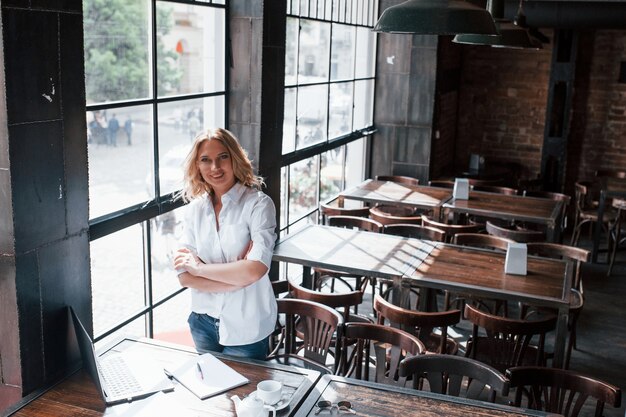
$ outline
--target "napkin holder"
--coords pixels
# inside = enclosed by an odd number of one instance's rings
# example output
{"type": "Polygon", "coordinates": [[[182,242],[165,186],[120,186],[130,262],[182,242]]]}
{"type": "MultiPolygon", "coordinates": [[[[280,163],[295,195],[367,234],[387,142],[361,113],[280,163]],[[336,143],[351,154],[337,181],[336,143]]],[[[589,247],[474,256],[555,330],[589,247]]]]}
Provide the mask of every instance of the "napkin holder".
{"type": "Polygon", "coordinates": [[[527,245],[523,243],[509,243],[506,255],[505,262],[505,274],[522,275],[527,275],[527,245]]]}
{"type": "Polygon", "coordinates": [[[469,180],[466,178],[456,178],[453,190],[453,198],[461,200],[469,200],[469,180]]]}

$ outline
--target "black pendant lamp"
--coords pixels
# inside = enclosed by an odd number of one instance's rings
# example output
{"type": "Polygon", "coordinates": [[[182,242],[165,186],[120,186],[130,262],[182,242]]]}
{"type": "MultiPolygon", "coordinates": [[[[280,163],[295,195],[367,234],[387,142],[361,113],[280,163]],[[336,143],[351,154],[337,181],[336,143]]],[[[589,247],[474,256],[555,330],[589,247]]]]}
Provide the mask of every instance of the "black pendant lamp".
{"type": "Polygon", "coordinates": [[[498,35],[492,16],[487,10],[461,0],[410,0],[403,3],[385,9],[381,15],[373,30],[377,32],[412,34],[421,34],[444,35],[467,34],[498,35]]]}
{"type": "Polygon", "coordinates": [[[541,42],[530,37],[528,30],[523,27],[518,26],[523,18],[522,4],[520,0],[520,6],[516,18],[516,24],[503,18],[503,4],[502,0],[488,0],[487,7],[494,20],[499,33],[499,36],[489,36],[469,34],[460,34],[455,36],[453,42],[462,44],[483,45],[491,46],[497,48],[526,49],[533,49],[537,50],[542,48],[541,42]]]}
{"type": "Polygon", "coordinates": [[[481,45],[491,46],[497,48],[526,49],[533,49],[537,50],[542,48],[541,42],[530,37],[527,30],[514,24],[510,21],[502,19],[496,19],[495,22],[499,32],[499,36],[490,36],[467,34],[456,35],[452,42],[464,44],[481,45]]]}

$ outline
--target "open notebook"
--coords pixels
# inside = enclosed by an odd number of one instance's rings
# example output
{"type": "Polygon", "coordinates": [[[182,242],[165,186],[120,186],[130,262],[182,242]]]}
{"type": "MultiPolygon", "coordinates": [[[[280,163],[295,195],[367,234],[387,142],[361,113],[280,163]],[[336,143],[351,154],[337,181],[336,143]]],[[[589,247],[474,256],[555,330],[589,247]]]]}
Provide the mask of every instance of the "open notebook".
{"type": "Polygon", "coordinates": [[[206,353],[187,360],[178,367],[174,369],[166,369],[167,372],[181,384],[202,400],[224,392],[236,387],[249,383],[248,379],[221,361],[210,353],[206,353]]]}

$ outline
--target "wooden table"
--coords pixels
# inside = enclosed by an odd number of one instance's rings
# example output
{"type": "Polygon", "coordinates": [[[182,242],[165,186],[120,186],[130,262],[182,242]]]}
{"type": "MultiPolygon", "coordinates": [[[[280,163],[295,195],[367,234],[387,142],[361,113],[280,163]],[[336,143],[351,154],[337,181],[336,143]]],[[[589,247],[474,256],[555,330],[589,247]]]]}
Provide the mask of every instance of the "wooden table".
{"type": "Polygon", "coordinates": [[[547,226],[547,240],[551,242],[558,242],[560,238],[560,230],[562,206],[563,202],[549,199],[492,193],[475,191],[471,191],[468,200],[452,199],[442,205],[445,210],[454,213],[464,213],[489,218],[508,220],[513,220],[543,225],[547,226]]]}
{"type": "Polygon", "coordinates": [[[273,260],[299,264],[304,267],[303,284],[306,288],[311,288],[310,267],[336,270],[350,273],[397,280],[398,284],[403,276],[415,268],[415,264],[420,261],[418,254],[432,249],[433,245],[425,241],[409,240],[392,235],[380,234],[342,228],[318,225],[309,225],[280,239],[275,246],[273,260]]]}
{"type": "MultiPolygon", "coordinates": [[[[607,200],[610,200],[614,198],[626,199],[626,190],[617,188],[616,190],[611,190],[605,189],[601,190],[598,207],[598,219],[596,224],[594,227],[594,231],[592,247],[591,263],[597,263],[602,230],[603,219],[606,208],[607,200]]],[[[610,253],[607,256],[607,263],[609,260],[610,253]]]]}
{"type": "Polygon", "coordinates": [[[558,317],[555,341],[554,367],[561,367],[563,363],[569,311],[569,294],[572,283],[573,270],[571,264],[558,260],[533,257],[528,258],[528,276],[508,275],[504,273],[505,254],[487,250],[470,248],[421,240],[319,225],[309,225],[280,239],[275,248],[273,260],[302,264],[306,270],[312,267],[320,267],[369,276],[392,278],[394,287],[393,302],[399,305],[406,299],[412,283],[428,288],[441,289],[464,293],[481,297],[523,302],[534,305],[558,309],[558,317]]]}
{"type": "Polygon", "coordinates": [[[441,205],[452,197],[452,190],[434,187],[422,186],[414,186],[388,181],[381,181],[369,179],[354,187],[343,191],[338,195],[344,198],[374,203],[385,204],[389,204],[427,210],[432,210],[435,218],[440,219],[441,205]]]}
{"type": "MultiPolygon", "coordinates": [[[[320,377],[319,372],[302,369],[259,361],[241,359],[215,354],[219,358],[249,379],[249,383],[203,401],[175,381],[175,388],[173,392],[155,394],[149,397],[129,403],[106,407],[91,379],[85,371],[80,370],[54,386],[28,397],[24,401],[13,408],[13,416],[68,416],[72,415],[89,416],[174,416],[178,417],[197,416],[235,416],[235,411],[231,396],[238,395],[241,399],[255,390],[258,382],[267,379],[282,380],[285,391],[292,397],[290,405],[276,414],[280,416],[291,416],[302,402],[320,377]]],[[[124,339],[100,355],[112,350],[138,349],[156,358],[164,366],[174,363],[179,363],[186,358],[197,354],[192,348],[169,344],[148,339],[124,339]]]]}
{"type": "MultiPolygon", "coordinates": [[[[509,417],[526,416],[550,416],[550,414],[541,411],[529,410],[462,398],[441,395],[433,393],[363,381],[356,380],[335,376],[325,375],[319,381],[295,415],[301,417],[315,417],[318,409],[316,405],[319,400],[326,400],[335,403],[339,401],[349,401],[358,416],[362,417],[437,416],[457,417],[478,416],[505,416],[509,417]]],[[[329,412],[320,412],[317,416],[331,416],[329,412]]],[[[345,413],[340,416],[350,416],[353,414],[345,413]]]]}

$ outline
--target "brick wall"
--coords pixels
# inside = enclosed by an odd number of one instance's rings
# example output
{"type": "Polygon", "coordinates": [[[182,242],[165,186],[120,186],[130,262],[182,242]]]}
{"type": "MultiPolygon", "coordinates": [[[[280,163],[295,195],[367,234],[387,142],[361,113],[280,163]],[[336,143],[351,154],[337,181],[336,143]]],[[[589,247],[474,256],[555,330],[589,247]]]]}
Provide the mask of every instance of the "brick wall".
{"type": "Polygon", "coordinates": [[[626,31],[605,31],[582,34],[580,42],[577,69],[568,161],[568,186],[578,179],[591,179],[597,169],[626,169],[626,83],[618,83],[620,62],[626,61],[626,31]]]}
{"type": "MultiPolygon", "coordinates": [[[[545,45],[543,49],[538,51],[505,49],[464,45],[457,47],[462,48],[462,68],[458,107],[456,155],[455,160],[457,169],[468,167],[470,153],[477,153],[485,156],[487,160],[508,161],[522,165],[521,175],[525,177],[535,177],[540,171],[541,157],[551,58],[551,45],[545,45]]],[[[550,29],[543,32],[552,35],[550,29]]]]}

